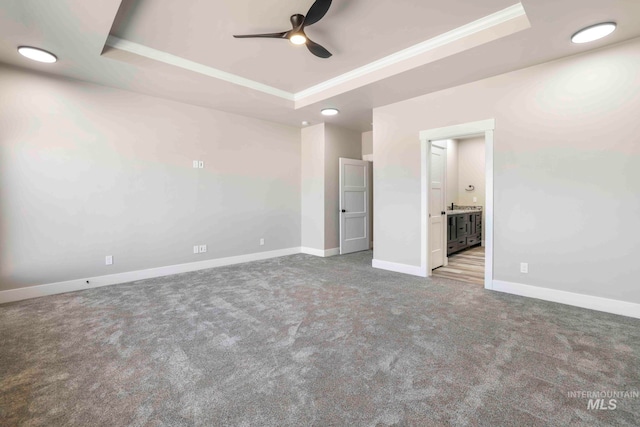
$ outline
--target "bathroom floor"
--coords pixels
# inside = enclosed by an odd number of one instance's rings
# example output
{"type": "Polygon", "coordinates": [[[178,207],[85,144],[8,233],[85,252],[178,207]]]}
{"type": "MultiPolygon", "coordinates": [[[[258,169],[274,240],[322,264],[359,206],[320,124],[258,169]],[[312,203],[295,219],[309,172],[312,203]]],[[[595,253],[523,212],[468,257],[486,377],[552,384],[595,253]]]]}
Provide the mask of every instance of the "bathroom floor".
{"type": "Polygon", "coordinates": [[[484,276],[485,248],[481,246],[477,246],[454,254],[449,257],[448,266],[444,266],[433,270],[433,276],[458,280],[459,281],[479,285],[484,285],[484,276]]]}

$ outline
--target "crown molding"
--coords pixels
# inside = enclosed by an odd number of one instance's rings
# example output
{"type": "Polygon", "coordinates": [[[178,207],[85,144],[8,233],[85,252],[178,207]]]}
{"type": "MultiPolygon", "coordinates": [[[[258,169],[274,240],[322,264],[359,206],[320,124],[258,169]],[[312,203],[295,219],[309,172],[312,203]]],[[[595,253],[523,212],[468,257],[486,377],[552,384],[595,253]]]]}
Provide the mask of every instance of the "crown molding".
{"type": "Polygon", "coordinates": [[[259,82],[214,68],[162,51],[137,43],[110,35],[107,39],[106,46],[138,55],[150,59],[221,80],[291,101],[294,101],[294,94],[259,82]]]}
{"type": "MultiPolygon", "coordinates": [[[[296,93],[289,92],[249,79],[208,66],[162,51],[137,43],[110,35],[107,39],[106,46],[184,69],[281,98],[290,101],[296,102],[296,108],[301,108],[314,102],[312,98],[343,85],[351,83],[357,87],[359,78],[365,82],[359,85],[370,83],[374,73],[385,71],[390,71],[390,68],[463,40],[512,22],[519,22],[520,26],[512,28],[511,33],[530,27],[526,12],[522,4],[518,3],[507,8],[395,53],[296,93]]],[[[411,67],[419,66],[412,63],[411,67]]]]}
{"type": "Polygon", "coordinates": [[[349,82],[403,62],[437,49],[511,21],[527,17],[526,13],[522,4],[518,3],[512,6],[459,27],[430,39],[397,52],[341,75],[318,84],[294,94],[294,100],[299,101],[349,82]]]}

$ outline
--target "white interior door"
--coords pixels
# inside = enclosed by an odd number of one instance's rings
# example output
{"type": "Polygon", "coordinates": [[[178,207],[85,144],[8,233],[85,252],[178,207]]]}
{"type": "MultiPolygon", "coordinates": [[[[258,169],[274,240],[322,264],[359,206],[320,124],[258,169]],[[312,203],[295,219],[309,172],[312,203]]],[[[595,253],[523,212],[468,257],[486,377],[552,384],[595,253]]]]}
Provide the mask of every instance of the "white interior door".
{"type": "Polygon", "coordinates": [[[340,170],[339,174],[340,196],[340,254],[369,250],[369,227],[370,215],[368,207],[369,203],[368,171],[369,162],[360,160],[340,158],[339,163],[340,170]]]}
{"type": "Polygon", "coordinates": [[[431,270],[444,265],[446,256],[446,217],[445,206],[446,188],[445,184],[446,174],[445,168],[446,162],[446,141],[433,141],[431,146],[430,191],[429,209],[430,217],[430,227],[429,231],[430,239],[431,270]]]}

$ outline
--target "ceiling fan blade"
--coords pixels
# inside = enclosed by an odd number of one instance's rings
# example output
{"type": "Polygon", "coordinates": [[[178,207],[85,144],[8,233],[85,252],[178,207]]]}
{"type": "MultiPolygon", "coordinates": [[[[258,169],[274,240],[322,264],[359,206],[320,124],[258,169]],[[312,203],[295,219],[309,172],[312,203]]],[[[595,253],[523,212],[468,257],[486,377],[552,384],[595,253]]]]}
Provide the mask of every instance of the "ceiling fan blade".
{"type": "Polygon", "coordinates": [[[316,56],[320,57],[321,58],[328,58],[332,56],[332,54],[326,49],[322,46],[314,42],[309,39],[307,39],[306,45],[310,52],[316,56]]]}
{"type": "Polygon", "coordinates": [[[316,0],[307,13],[304,22],[303,26],[309,26],[314,24],[321,20],[325,15],[331,6],[332,0],[316,0]]]}
{"type": "Polygon", "coordinates": [[[284,32],[276,33],[261,34],[243,35],[233,35],[234,38],[282,38],[286,38],[288,31],[284,32]]]}

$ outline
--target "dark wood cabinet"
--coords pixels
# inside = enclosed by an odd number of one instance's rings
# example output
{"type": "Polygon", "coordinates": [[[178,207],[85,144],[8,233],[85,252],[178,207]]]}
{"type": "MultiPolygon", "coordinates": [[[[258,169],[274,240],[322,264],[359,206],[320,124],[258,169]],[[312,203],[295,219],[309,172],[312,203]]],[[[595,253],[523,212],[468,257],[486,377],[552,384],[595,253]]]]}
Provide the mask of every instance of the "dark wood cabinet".
{"type": "Polygon", "coordinates": [[[482,212],[471,212],[452,215],[447,216],[448,237],[447,248],[447,255],[451,254],[478,244],[482,243],[482,212]]]}

